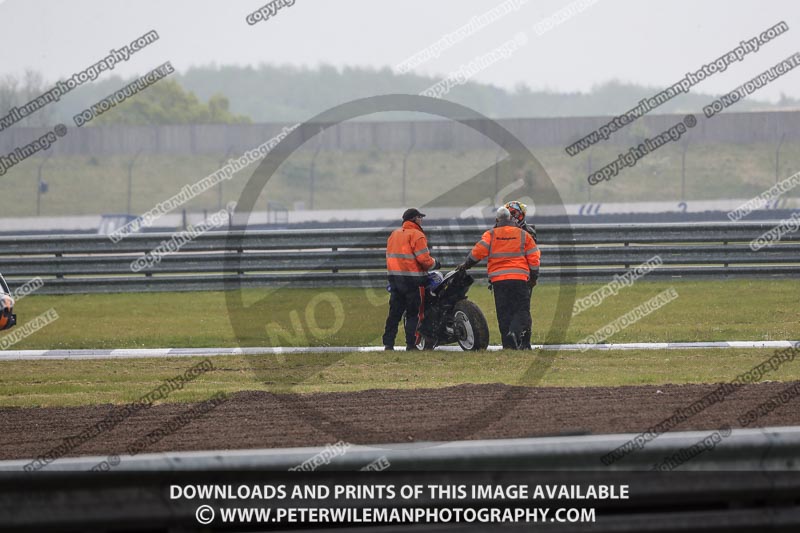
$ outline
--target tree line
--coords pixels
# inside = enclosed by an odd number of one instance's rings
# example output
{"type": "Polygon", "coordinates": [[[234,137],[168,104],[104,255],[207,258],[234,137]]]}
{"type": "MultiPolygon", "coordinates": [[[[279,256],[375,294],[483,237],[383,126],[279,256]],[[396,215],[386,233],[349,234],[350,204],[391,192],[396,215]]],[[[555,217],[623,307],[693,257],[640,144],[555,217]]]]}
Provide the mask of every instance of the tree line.
{"type": "MultiPolygon", "coordinates": [[[[259,66],[196,66],[163,80],[100,117],[94,124],[184,124],[288,122],[301,121],[349,100],[381,94],[403,93],[418,94],[441,79],[412,73],[398,74],[387,68],[335,67],[324,65],[312,68],[263,64],[259,66]]],[[[469,82],[453,88],[445,97],[494,118],[517,118],[573,116],[605,116],[623,113],[644,98],[649,98],[664,88],[642,86],[613,80],[594,87],[588,92],[560,92],[532,89],[523,83],[509,90],[485,83],[469,82]]],[[[97,82],[84,85],[21,121],[20,126],[49,126],[59,122],[69,124],[73,115],[112,93],[132,80],[114,76],[97,82]]],[[[0,113],[5,114],[11,107],[23,105],[49,89],[56,80],[46,81],[39,72],[28,71],[17,77],[6,75],[0,79],[0,113]]],[[[654,113],[696,113],[716,95],[689,92],[679,96],[659,107],[654,113]]],[[[800,108],[800,100],[783,96],[777,103],[748,99],[737,103],[737,111],[800,108]]],[[[391,117],[374,115],[373,119],[412,118],[409,114],[395,113],[391,117]]]]}

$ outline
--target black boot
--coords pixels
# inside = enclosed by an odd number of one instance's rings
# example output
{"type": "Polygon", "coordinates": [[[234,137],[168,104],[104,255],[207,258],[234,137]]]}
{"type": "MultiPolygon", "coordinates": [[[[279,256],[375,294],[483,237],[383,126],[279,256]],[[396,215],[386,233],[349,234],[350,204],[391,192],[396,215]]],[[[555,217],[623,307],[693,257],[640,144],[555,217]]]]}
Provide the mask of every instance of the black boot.
{"type": "Polygon", "coordinates": [[[520,348],[520,340],[515,332],[509,332],[507,335],[508,342],[504,342],[504,349],[508,349],[519,350],[520,348]]]}
{"type": "Polygon", "coordinates": [[[531,341],[531,330],[524,330],[521,335],[520,344],[520,348],[518,349],[525,350],[532,350],[531,341]]]}

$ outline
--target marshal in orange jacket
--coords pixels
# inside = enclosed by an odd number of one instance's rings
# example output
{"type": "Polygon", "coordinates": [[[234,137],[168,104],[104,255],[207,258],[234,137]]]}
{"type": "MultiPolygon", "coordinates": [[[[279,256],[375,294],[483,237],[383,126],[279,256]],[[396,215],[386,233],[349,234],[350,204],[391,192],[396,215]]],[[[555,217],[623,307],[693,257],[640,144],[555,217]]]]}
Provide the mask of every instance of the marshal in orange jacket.
{"type": "Polygon", "coordinates": [[[405,221],[402,227],[392,232],[387,242],[386,259],[389,276],[417,277],[424,281],[423,274],[435,265],[435,260],[431,257],[425,235],[417,224],[411,221],[405,221]]]}
{"type": "Polygon", "coordinates": [[[488,274],[490,282],[505,280],[528,280],[531,270],[538,273],[541,253],[532,237],[525,230],[514,225],[506,225],[496,227],[484,233],[481,240],[474,246],[469,256],[473,260],[477,262],[488,257],[488,274]]]}

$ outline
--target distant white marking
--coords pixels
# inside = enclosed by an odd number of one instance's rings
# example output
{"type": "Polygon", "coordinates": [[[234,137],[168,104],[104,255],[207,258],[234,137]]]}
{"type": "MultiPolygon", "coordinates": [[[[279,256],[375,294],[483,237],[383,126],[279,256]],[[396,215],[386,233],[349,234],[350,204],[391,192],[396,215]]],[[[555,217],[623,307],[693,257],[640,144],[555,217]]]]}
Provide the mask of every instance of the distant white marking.
{"type": "MultiPolygon", "coordinates": [[[[126,349],[80,350],[14,350],[0,351],[0,361],[6,360],[117,359],[178,357],[203,357],[233,355],[283,355],[317,353],[383,352],[383,346],[362,346],[360,347],[263,347],[189,348],[126,349]]],[[[648,343],[616,343],[595,345],[590,349],[603,350],[660,350],[740,348],[741,349],[786,348],[798,345],[800,341],[724,341],[718,342],[648,343]]],[[[579,344],[561,344],[557,345],[533,345],[534,350],[577,351],[584,347],[579,344]]],[[[439,346],[435,350],[458,352],[462,351],[459,346],[439,346]]],[[[495,345],[487,347],[489,351],[500,351],[502,346],[495,345]]],[[[403,347],[397,347],[396,351],[405,351],[403,347]]]]}

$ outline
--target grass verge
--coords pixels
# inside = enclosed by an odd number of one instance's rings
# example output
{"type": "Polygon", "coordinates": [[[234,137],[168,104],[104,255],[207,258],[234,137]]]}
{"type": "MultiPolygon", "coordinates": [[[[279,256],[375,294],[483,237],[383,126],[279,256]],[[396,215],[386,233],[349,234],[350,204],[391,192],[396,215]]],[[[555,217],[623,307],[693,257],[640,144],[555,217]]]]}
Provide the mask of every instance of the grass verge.
{"type": "MultiPolygon", "coordinates": [[[[66,349],[266,346],[310,345],[354,346],[379,344],[388,307],[388,292],[375,289],[281,289],[242,291],[246,306],[263,299],[261,305],[235,315],[239,331],[235,335],[223,292],[112,294],[26,297],[16,307],[20,326],[53,307],[61,317],[8,349],[66,349]]],[[[570,319],[565,342],[576,343],[669,287],[674,287],[680,297],[609,338],[611,342],[668,342],[800,339],[800,313],[797,306],[798,281],[788,280],[752,280],[654,282],[643,280],[570,319]]],[[[555,324],[565,324],[567,316],[556,322],[557,286],[546,282],[535,288],[532,304],[534,324],[533,343],[543,343],[549,329],[555,324]]],[[[490,327],[491,343],[500,344],[492,295],[485,286],[474,286],[468,296],[484,310],[490,327]]],[[[577,285],[577,298],[584,297],[602,285],[598,284],[577,285]]]]}
{"type": "MultiPolygon", "coordinates": [[[[276,392],[339,392],[369,389],[441,387],[466,383],[496,383],[549,386],[611,386],[674,383],[708,383],[729,380],[768,358],[772,350],[710,350],[665,351],[509,352],[467,353],[463,352],[318,354],[271,356],[228,356],[211,358],[216,369],[170,395],[168,401],[198,401],[220,391],[265,390],[276,392]]],[[[208,292],[58,296],[29,296],[20,302],[16,310],[22,323],[53,307],[61,318],[14,345],[12,349],[186,347],[288,345],[287,340],[306,345],[379,345],[389,299],[385,292],[354,289],[247,291],[243,295],[248,304],[263,298],[266,304],[237,316],[246,325],[238,342],[227,313],[225,294],[208,292]]],[[[674,286],[680,297],[608,339],[613,342],[756,340],[800,340],[800,322],[796,305],[797,281],[739,280],[711,282],[640,282],[573,318],[566,332],[566,342],[579,341],[665,289],[674,286]]],[[[59,406],[130,402],[198,362],[200,358],[174,358],[106,360],[0,361],[0,406],[59,406]]],[[[543,342],[547,325],[554,321],[558,286],[544,284],[535,289],[533,304],[536,343],[543,342]]],[[[484,287],[474,287],[470,294],[488,316],[492,343],[499,343],[492,296],[484,287]]],[[[800,372],[790,363],[764,378],[778,380],[800,379],[800,372]]],[[[578,298],[590,294],[599,284],[578,285],[578,298]]]]}
{"type": "MultiPolygon", "coordinates": [[[[317,392],[346,392],[370,389],[438,388],[466,383],[502,383],[511,385],[584,387],[592,386],[654,385],[672,383],[712,383],[729,381],[769,358],[774,350],[683,350],[555,352],[550,351],[466,353],[460,352],[402,353],[301,354],[282,356],[223,356],[210,358],[214,368],[169,396],[167,402],[201,401],[218,392],[230,393],[249,390],[304,393],[317,392]]],[[[28,407],[71,406],[131,402],[201,361],[202,357],[114,360],[11,361],[0,364],[0,407],[28,407]]],[[[800,366],[790,363],[764,376],[764,380],[787,381],[800,379],[800,366]]]]}

